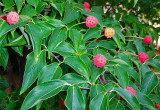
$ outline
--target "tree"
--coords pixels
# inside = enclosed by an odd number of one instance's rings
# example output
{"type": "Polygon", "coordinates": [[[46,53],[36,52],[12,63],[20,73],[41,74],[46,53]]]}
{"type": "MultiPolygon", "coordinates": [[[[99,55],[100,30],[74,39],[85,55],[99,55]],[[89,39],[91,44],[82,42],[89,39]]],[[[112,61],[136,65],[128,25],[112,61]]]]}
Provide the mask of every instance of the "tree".
{"type": "Polygon", "coordinates": [[[0,0],[0,11],[1,15],[0,24],[0,65],[3,67],[0,70],[7,74],[9,85],[7,83],[5,78],[0,78],[1,85],[0,90],[0,94],[3,103],[0,106],[3,110],[5,108],[7,109],[16,107],[22,110],[31,109],[38,109],[42,108],[47,109],[57,109],[82,110],[89,109],[94,110],[133,109],[137,110],[144,109],[156,109],[154,105],[160,103],[159,98],[160,94],[158,82],[158,76],[159,72],[155,72],[154,69],[159,70],[160,63],[159,61],[160,57],[155,53],[158,52],[158,48],[155,48],[154,39],[157,43],[159,37],[158,33],[160,28],[155,28],[153,24],[159,24],[159,7],[160,3],[156,0],[107,0],[91,0],[34,0],[0,0]],[[11,92],[6,93],[9,86],[11,92]]]}

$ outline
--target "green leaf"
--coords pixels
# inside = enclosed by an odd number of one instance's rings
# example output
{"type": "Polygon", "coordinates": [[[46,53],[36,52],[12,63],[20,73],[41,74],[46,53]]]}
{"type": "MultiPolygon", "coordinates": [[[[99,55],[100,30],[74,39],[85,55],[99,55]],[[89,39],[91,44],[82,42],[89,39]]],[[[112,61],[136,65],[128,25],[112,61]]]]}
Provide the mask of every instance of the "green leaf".
{"type": "Polygon", "coordinates": [[[67,4],[65,8],[65,12],[63,20],[64,23],[67,24],[77,19],[78,19],[79,15],[79,11],[78,13],[74,8],[72,4],[67,4]]]}
{"type": "Polygon", "coordinates": [[[97,95],[102,92],[105,92],[106,90],[103,85],[97,84],[93,86],[91,86],[90,91],[91,100],[97,95]]]}
{"type": "Polygon", "coordinates": [[[27,57],[27,61],[26,65],[25,70],[23,81],[22,87],[20,93],[21,94],[25,92],[36,80],[38,76],[38,75],[41,70],[46,64],[45,57],[46,57],[45,53],[46,55],[45,51],[42,51],[39,58],[37,63],[36,64],[34,58],[34,54],[33,52],[28,55],[27,57]]]}
{"type": "Polygon", "coordinates": [[[145,106],[150,110],[155,110],[155,106],[151,100],[151,98],[150,100],[148,96],[144,94],[139,92],[138,94],[137,92],[137,99],[139,100],[140,104],[144,105],[145,106]]]}
{"type": "Polygon", "coordinates": [[[97,38],[100,37],[100,32],[101,32],[99,28],[95,27],[96,28],[91,28],[87,30],[86,34],[84,35],[83,39],[85,42],[93,38],[97,38]]]}
{"type": "Polygon", "coordinates": [[[115,36],[114,34],[113,39],[116,43],[118,47],[118,48],[122,48],[121,47],[120,39],[117,33],[115,33],[115,36]]]}
{"type": "Polygon", "coordinates": [[[157,76],[154,72],[150,71],[151,72],[147,72],[144,76],[141,88],[141,92],[148,95],[158,84],[158,80],[157,76]]]}
{"type": "Polygon", "coordinates": [[[116,33],[120,36],[118,37],[122,37],[120,38],[122,39],[125,44],[126,42],[125,41],[125,37],[122,33],[121,31],[117,30],[116,29],[116,33]]]}
{"type": "Polygon", "coordinates": [[[77,85],[73,85],[75,86],[70,86],[67,91],[67,96],[65,100],[65,104],[69,110],[85,110],[85,103],[83,95],[81,91],[77,85]]]}
{"type": "Polygon", "coordinates": [[[70,44],[66,42],[63,42],[59,44],[54,50],[55,53],[59,53],[61,55],[65,57],[71,56],[71,55],[75,54],[75,51],[71,44],[70,44]]]}
{"type": "Polygon", "coordinates": [[[28,4],[33,5],[31,6],[37,7],[40,0],[26,0],[28,4]]]}
{"type": "Polygon", "coordinates": [[[160,99],[159,101],[160,97],[160,95],[150,94],[149,97],[151,100],[157,103],[160,103],[160,99]]]}
{"type": "Polygon", "coordinates": [[[36,15],[36,11],[32,6],[27,4],[23,9],[21,13],[21,15],[25,15],[31,17],[35,16],[36,15]]]}
{"type": "Polygon", "coordinates": [[[36,9],[36,13],[39,14],[41,13],[46,5],[46,2],[41,1],[40,3],[39,1],[37,8],[36,9]]]}
{"type": "Polygon", "coordinates": [[[138,0],[134,0],[134,8],[136,4],[137,4],[138,0]]]}
{"type": "Polygon", "coordinates": [[[117,76],[119,81],[121,84],[123,88],[127,88],[129,83],[129,78],[128,74],[122,67],[118,66],[116,66],[114,72],[116,76],[117,76]]]}
{"type": "Polygon", "coordinates": [[[125,109],[123,105],[120,101],[116,99],[112,99],[109,103],[109,110],[125,110],[125,109]]]}
{"type": "Polygon", "coordinates": [[[55,29],[52,33],[52,34],[49,40],[48,47],[48,54],[50,59],[50,56],[53,51],[54,49],[55,51],[55,48],[59,45],[60,45],[61,42],[67,38],[67,34],[65,29],[58,30],[60,29],[55,29]]]}
{"type": "Polygon", "coordinates": [[[47,23],[55,27],[61,27],[59,28],[66,26],[62,23],[63,22],[57,19],[52,19],[48,21],[47,22],[47,23]]]}
{"type": "Polygon", "coordinates": [[[6,21],[2,21],[4,22],[0,25],[0,31],[1,29],[0,34],[0,42],[5,36],[4,35],[8,32],[12,30],[17,28],[17,27],[25,25],[27,23],[25,21],[21,19],[21,15],[20,18],[20,19],[16,25],[9,25],[6,21]]]}
{"type": "Polygon", "coordinates": [[[6,92],[5,91],[1,91],[0,89],[0,99],[3,100],[1,99],[6,99],[8,96],[6,92]]]}
{"type": "Polygon", "coordinates": [[[60,68],[58,63],[52,63],[52,64],[44,66],[40,72],[38,78],[38,85],[44,82],[52,80],[54,77],[54,79],[58,79],[62,74],[62,72],[61,68],[60,68]]]}
{"type": "Polygon", "coordinates": [[[21,9],[24,2],[24,0],[14,0],[17,6],[18,12],[19,13],[21,9]]]}
{"type": "Polygon", "coordinates": [[[127,102],[128,103],[131,105],[134,110],[140,110],[140,106],[139,102],[133,93],[130,92],[126,90],[119,88],[115,88],[114,91],[116,91],[120,96],[124,98],[127,102]]]}
{"type": "Polygon", "coordinates": [[[88,81],[86,79],[81,76],[74,73],[69,73],[67,74],[63,76],[62,76],[61,80],[63,80],[70,84],[76,84],[85,83],[88,81]]]}
{"type": "Polygon", "coordinates": [[[32,107],[42,100],[46,99],[55,95],[59,93],[63,87],[63,86],[67,84],[66,82],[59,80],[55,80],[51,81],[45,82],[39,85],[32,89],[30,93],[28,94],[23,103],[21,107],[21,110],[26,110],[32,107]]]}
{"type": "Polygon", "coordinates": [[[4,110],[15,110],[16,104],[17,103],[13,100],[9,102],[10,103],[6,105],[6,109],[4,110]]]}
{"type": "Polygon", "coordinates": [[[86,66],[82,60],[77,56],[70,56],[72,57],[67,57],[64,61],[67,65],[71,66],[75,71],[82,75],[88,80],[89,80],[89,72],[86,66]]]}
{"type": "Polygon", "coordinates": [[[37,63],[41,50],[41,44],[42,36],[42,32],[40,26],[39,26],[35,24],[30,23],[30,25],[29,23],[26,27],[26,30],[28,33],[30,37],[32,44],[34,53],[34,57],[36,62],[37,63]]]}
{"type": "Polygon", "coordinates": [[[134,40],[135,45],[137,49],[139,55],[141,52],[145,52],[145,48],[143,44],[143,41],[142,40],[137,38],[137,39],[134,40]]]}
{"type": "Polygon", "coordinates": [[[107,95],[104,94],[106,93],[101,92],[103,93],[100,93],[95,97],[91,100],[90,105],[90,110],[108,110],[109,108],[109,99],[107,95]]]}
{"type": "Polygon", "coordinates": [[[77,52],[78,54],[79,50],[79,47],[81,43],[82,39],[82,34],[77,30],[73,29],[69,31],[69,36],[71,39],[74,45],[75,49],[77,52]]]}
{"type": "Polygon", "coordinates": [[[2,0],[5,7],[3,11],[5,11],[9,9],[14,5],[15,5],[14,0],[2,0]]]}
{"type": "Polygon", "coordinates": [[[159,59],[153,59],[151,60],[147,60],[145,63],[157,69],[158,70],[160,70],[159,66],[160,68],[160,63],[159,59]]]}
{"type": "Polygon", "coordinates": [[[103,73],[103,68],[100,68],[96,67],[92,62],[90,70],[91,72],[91,82],[94,83],[95,83],[98,78],[100,75],[101,74],[103,73]]]}
{"type": "Polygon", "coordinates": [[[7,45],[6,43],[6,46],[20,46],[26,44],[26,41],[24,37],[23,36],[22,34],[21,36],[20,36],[11,42],[10,41],[7,45]]]}
{"type": "Polygon", "coordinates": [[[106,49],[115,49],[116,45],[114,41],[113,40],[109,41],[103,40],[105,41],[100,41],[97,45],[98,47],[102,47],[106,49]]]}
{"type": "Polygon", "coordinates": [[[65,4],[63,3],[51,3],[51,6],[55,8],[60,14],[62,16],[64,12],[64,10],[65,4]]]}
{"type": "Polygon", "coordinates": [[[4,89],[9,88],[9,86],[6,80],[5,80],[0,77],[0,83],[1,87],[0,85],[0,90],[6,90],[4,89]]]}

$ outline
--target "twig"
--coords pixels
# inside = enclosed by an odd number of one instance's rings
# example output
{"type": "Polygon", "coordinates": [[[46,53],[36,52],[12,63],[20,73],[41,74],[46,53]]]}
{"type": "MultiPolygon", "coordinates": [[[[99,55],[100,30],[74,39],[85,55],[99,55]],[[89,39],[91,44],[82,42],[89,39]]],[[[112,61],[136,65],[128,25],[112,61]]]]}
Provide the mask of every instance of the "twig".
{"type": "Polygon", "coordinates": [[[81,87],[79,86],[80,89],[86,90],[90,90],[90,88],[81,87]]]}
{"type": "Polygon", "coordinates": [[[56,60],[60,63],[62,62],[57,58],[59,57],[55,56],[52,52],[51,55],[53,55],[56,60]]]}

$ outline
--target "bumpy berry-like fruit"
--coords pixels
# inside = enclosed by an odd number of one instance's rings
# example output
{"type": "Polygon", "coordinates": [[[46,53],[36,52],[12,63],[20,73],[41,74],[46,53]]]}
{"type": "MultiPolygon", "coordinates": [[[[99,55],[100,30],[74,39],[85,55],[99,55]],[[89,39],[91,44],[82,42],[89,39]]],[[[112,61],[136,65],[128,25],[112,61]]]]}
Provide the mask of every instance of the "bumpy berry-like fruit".
{"type": "Polygon", "coordinates": [[[146,35],[144,39],[144,43],[149,44],[153,41],[152,40],[151,36],[147,35],[146,35]]]}
{"type": "Polygon", "coordinates": [[[9,12],[7,16],[7,21],[10,25],[14,24],[13,25],[17,23],[19,20],[19,15],[15,12],[9,12]]]}
{"type": "Polygon", "coordinates": [[[66,107],[64,99],[61,103],[62,108],[63,107],[66,107]]]}
{"type": "Polygon", "coordinates": [[[127,90],[134,94],[136,97],[136,92],[132,87],[128,87],[124,90],[127,90]]]}
{"type": "Polygon", "coordinates": [[[98,22],[97,18],[93,16],[89,16],[88,18],[87,16],[86,22],[86,26],[90,28],[91,28],[95,27],[98,23],[98,22]]]}
{"type": "Polygon", "coordinates": [[[83,9],[89,12],[90,12],[92,11],[88,8],[83,9]]]}
{"type": "Polygon", "coordinates": [[[114,36],[115,32],[116,31],[112,28],[106,28],[104,32],[105,37],[110,38],[114,36]]]}
{"type": "Polygon", "coordinates": [[[160,108],[160,105],[158,104],[154,107],[159,108],[160,108]]]}
{"type": "Polygon", "coordinates": [[[142,54],[141,52],[138,56],[138,58],[142,64],[143,63],[147,60],[148,60],[148,55],[147,54],[142,52],[142,54]]]}
{"type": "Polygon", "coordinates": [[[105,66],[106,62],[106,59],[103,55],[99,54],[100,55],[96,55],[93,60],[94,65],[101,68],[101,67],[105,66]]]}
{"type": "Polygon", "coordinates": [[[6,16],[2,16],[1,18],[2,20],[6,20],[6,16]]]}
{"type": "Polygon", "coordinates": [[[88,2],[84,2],[84,6],[87,8],[90,8],[90,4],[88,2]]]}

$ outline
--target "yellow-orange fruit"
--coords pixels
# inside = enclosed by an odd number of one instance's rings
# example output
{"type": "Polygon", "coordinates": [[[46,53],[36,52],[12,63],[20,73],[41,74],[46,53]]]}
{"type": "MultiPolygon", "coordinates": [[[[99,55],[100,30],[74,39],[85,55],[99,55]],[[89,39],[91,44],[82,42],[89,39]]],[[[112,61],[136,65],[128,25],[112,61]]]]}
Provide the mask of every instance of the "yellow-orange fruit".
{"type": "Polygon", "coordinates": [[[114,36],[115,32],[116,31],[112,28],[106,28],[104,32],[105,37],[110,38],[114,36]]]}

